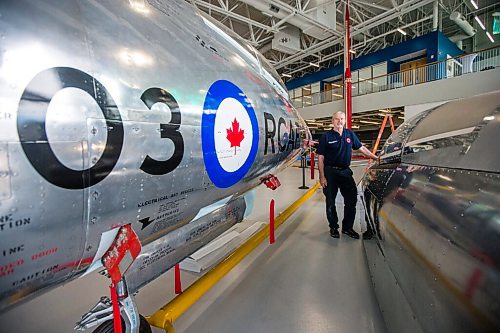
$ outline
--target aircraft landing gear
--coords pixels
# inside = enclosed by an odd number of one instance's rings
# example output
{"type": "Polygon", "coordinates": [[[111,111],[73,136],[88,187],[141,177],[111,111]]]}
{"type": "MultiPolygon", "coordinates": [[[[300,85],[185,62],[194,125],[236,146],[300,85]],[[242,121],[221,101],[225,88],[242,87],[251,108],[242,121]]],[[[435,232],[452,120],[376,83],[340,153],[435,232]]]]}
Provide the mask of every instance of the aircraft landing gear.
{"type": "Polygon", "coordinates": [[[99,325],[94,332],[113,332],[115,324],[114,319],[116,318],[117,331],[120,326],[123,333],[128,333],[151,332],[151,328],[145,319],[139,315],[134,299],[127,286],[125,278],[125,273],[132,264],[139,254],[141,250],[141,244],[130,224],[119,227],[116,231],[115,237],[110,246],[100,259],[105,268],[105,275],[111,279],[110,291],[111,295],[111,301],[106,297],[101,297],[101,299],[89,312],[82,317],[81,321],[76,324],[75,329],[82,330],[99,325]],[[121,317],[122,326],[119,324],[118,316],[121,317]],[[142,331],[139,329],[143,327],[142,331]]]}
{"type": "MultiPolygon", "coordinates": [[[[124,333],[151,333],[152,331],[150,325],[143,316],[139,315],[133,296],[129,294],[124,277],[116,284],[116,292],[118,296],[118,301],[121,315],[122,331],[124,333]]],[[[84,330],[94,326],[99,325],[93,332],[96,333],[114,333],[113,311],[112,302],[108,297],[101,297],[100,301],[87,313],[82,318],[75,326],[75,330],[84,330]]]]}
{"type": "MultiPolygon", "coordinates": [[[[94,333],[114,333],[114,329],[113,320],[107,320],[97,327],[93,332],[94,333]]],[[[140,318],[139,333],[152,333],[152,331],[151,327],[145,318],[141,315],[140,314],[140,318]]],[[[122,325],[123,329],[125,327],[125,323],[123,319],[122,320],[122,325]]]]}

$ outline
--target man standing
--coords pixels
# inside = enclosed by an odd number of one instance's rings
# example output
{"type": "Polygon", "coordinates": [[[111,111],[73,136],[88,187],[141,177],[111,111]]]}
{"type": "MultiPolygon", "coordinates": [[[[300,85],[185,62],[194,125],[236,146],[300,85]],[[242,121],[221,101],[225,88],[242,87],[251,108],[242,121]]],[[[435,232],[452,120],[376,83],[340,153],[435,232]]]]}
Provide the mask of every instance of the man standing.
{"type": "Polygon", "coordinates": [[[336,196],[339,189],[344,199],[344,217],[342,223],[342,233],[350,237],[358,239],[360,235],[353,230],[356,211],[357,193],[357,188],[353,178],[353,171],[349,168],[351,161],[351,150],[358,150],[364,155],[370,158],[378,160],[377,156],[370,152],[367,148],[363,146],[354,132],[348,129],[344,128],[345,122],[345,114],[340,111],[333,113],[332,119],[333,129],[326,133],[320,138],[318,149],[317,151],[319,163],[320,184],[326,197],[326,212],[332,238],[339,238],[338,226],[338,218],[335,205],[336,196]]]}

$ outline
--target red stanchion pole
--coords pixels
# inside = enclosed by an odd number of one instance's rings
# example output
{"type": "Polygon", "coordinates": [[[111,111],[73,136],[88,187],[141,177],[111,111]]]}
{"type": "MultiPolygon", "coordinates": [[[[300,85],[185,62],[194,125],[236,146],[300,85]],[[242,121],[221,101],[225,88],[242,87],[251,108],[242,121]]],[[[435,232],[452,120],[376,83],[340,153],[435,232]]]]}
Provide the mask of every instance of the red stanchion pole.
{"type": "Polygon", "coordinates": [[[118,298],[116,288],[114,283],[113,282],[110,286],[110,291],[112,303],[113,312],[114,332],[117,333],[122,333],[121,320],[121,316],[118,302],[118,298]]]}
{"type": "Polygon", "coordinates": [[[314,152],[311,152],[310,157],[311,174],[311,179],[314,180],[315,174],[315,156],[314,152]]]}
{"type": "Polygon", "coordinates": [[[269,214],[270,221],[269,225],[270,229],[270,240],[269,238],[270,244],[275,244],[274,225],[274,207],[275,203],[273,198],[270,203],[270,216],[269,214]]]}
{"type": "Polygon", "coordinates": [[[175,292],[177,295],[182,293],[181,278],[180,268],[179,264],[176,264],[175,267],[175,292]]]}

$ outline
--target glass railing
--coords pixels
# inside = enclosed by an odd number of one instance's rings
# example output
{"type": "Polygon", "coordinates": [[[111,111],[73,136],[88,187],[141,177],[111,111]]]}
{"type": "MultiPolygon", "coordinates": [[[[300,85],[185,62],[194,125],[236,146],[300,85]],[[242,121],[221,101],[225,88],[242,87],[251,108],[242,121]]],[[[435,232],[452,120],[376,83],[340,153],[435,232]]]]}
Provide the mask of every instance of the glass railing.
{"type": "MultiPolygon", "coordinates": [[[[373,93],[395,89],[403,87],[456,77],[470,73],[478,72],[493,69],[500,66],[500,47],[495,47],[489,49],[448,59],[441,61],[428,64],[415,68],[396,72],[385,75],[363,80],[353,83],[352,92],[352,97],[373,93]]],[[[339,100],[343,99],[344,90],[342,85],[331,90],[320,92],[292,99],[292,103],[296,108],[300,108],[339,100]]]]}

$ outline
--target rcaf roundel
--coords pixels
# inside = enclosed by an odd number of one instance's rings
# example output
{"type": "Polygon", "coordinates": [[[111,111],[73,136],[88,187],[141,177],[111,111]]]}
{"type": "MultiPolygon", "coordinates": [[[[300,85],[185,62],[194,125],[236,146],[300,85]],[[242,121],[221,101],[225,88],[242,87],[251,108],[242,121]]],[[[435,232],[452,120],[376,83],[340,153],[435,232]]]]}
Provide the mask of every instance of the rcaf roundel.
{"type": "Polygon", "coordinates": [[[259,139],[259,133],[258,124],[254,109],[244,93],[234,84],[225,80],[220,80],[213,83],[209,89],[205,99],[202,120],[202,147],[205,166],[210,179],[217,187],[224,188],[230,187],[240,181],[250,169],[257,154],[259,139]]]}

